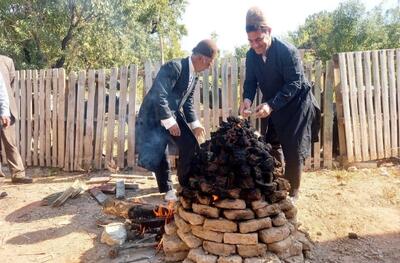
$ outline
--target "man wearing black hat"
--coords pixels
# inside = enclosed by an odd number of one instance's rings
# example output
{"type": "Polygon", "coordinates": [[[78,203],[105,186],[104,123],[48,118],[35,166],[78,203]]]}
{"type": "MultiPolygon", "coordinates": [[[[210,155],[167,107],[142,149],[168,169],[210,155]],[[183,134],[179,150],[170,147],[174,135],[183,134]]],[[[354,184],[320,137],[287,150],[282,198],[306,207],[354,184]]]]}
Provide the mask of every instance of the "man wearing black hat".
{"type": "Polygon", "coordinates": [[[297,200],[304,160],[310,155],[312,142],[318,140],[320,110],[311,91],[311,87],[304,74],[298,51],[294,46],[271,36],[271,28],[261,10],[257,6],[248,10],[246,18],[246,30],[250,48],[246,55],[246,75],[244,84],[243,99],[240,109],[241,114],[246,117],[251,114],[250,108],[254,99],[258,87],[263,95],[261,104],[257,106],[254,113],[257,118],[264,118],[261,125],[266,133],[266,141],[272,144],[274,148],[283,153],[285,164],[285,178],[289,180],[291,186],[290,195],[293,201],[297,200]]]}
{"type": "Polygon", "coordinates": [[[179,159],[177,175],[180,184],[185,186],[188,182],[187,173],[192,159],[198,146],[196,139],[204,136],[204,130],[197,117],[194,109],[193,100],[194,90],[197,82],[197,78],[196,74],[209,68],[215,58],[217,51],[216,44],[211,40],[202,40],[192,51],[192,55],[187,58],[172,60],[164,64],[160,69],[149,92],[146,95],[140,108],[136,125],[136,131],[138,158],[138,165],[147,169],[155,173],[160,193],[165,193],[165,200],[169,201],[177,199],[172,184],[167,147],[168,141],[172,139],[176,144],[179,150],[179,159]]]}

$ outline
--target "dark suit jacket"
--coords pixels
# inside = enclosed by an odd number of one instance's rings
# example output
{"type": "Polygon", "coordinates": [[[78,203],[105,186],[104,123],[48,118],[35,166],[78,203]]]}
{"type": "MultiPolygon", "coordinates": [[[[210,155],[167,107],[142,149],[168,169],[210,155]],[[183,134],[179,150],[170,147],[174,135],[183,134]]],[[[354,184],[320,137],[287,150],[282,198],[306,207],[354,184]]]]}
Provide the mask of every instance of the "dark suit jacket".
{"type": "Polygon", "coordinates": [[[173,116],[185,120],[188,124],[198,119],[194,109],[193,100],[194,89],[196,85],[197,78],[193,81],[192,85],[188,88],[189,78],[189,57],[184,59],[172,60],[163,65],[157,75],[150,90],[146,95],[140,108],[136,124],[136,142],[138,154],[138,164],[146,169],[154,171],[165,153],[165,148],[169,137],[169,133],[161,124],[161,120],[169,118],[173,116]]]}
{"type": "Polygon", "coordinates": [[[245,79],[243,96],[253,101],[256,93],[256,89],[259,87],[262,93],[263,97],[262,101],[268,103],[273,110],[269,118],[272,122],[282,146],[287,149],[286,155],[293,153],[304,158],[310,156],[311,142],[318,138],[314,138],[318,133],[320,127],[315,127],[312,133],[312,123],[318,121],[319,108],[311,91],[311,87],[304,75],[303,69],[297,49],[290,44],[273,37],[271,46],[268,50],[267,59],[265,63],[261,56],[256,54],[254,50],[250,49],[247,53],[246,60],[246,79],[245,79]]]}
{"type": "Polygon", "coordinates": [[[15,119],[18,119],[18,113],[17,106],[15,101],[14,94],[12,87],[13,81],[14,83],[15,71],[14,64],[12,59],[6,56],[0,55],[0,73],[2,74],[4,81],[5,82],[9,99],[10,112],[15,119]]]}

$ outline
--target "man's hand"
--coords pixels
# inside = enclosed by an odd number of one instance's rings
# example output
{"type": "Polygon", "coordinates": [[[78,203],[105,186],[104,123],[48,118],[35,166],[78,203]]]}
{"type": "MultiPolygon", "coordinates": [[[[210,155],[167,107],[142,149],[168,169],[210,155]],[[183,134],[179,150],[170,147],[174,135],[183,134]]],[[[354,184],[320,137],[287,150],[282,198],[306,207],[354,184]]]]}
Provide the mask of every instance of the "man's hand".
{"type": "Polygon", "coordinates": [[[168,129],[168,130],[172,136],[173,136],[177,137],[181,135],[181,132],[179,127],[178,124],[175,124],[168,129]]]}
{"type": "Polygon", "coordinates": [[[10,118],[11,117],[5,116],[1,116],[0,118],[1,124],[5,129],[7,127],[10,126],[11,121],[10,118]]]}
{"type": "Polygon", "coordinates": [[[204,142],[205,140],[205,131],[204,127],[200,126],[201,127],[197,127],[193,129],[193,132],[196,138],[199,143],[200,144],[204,142]]]}
{"type": "Polygon", "coordinates": [[[250,109],[252,102],[248,99],[243,99],[245,100],[241,103],[240,108],[240,115],[241,115],[245,118],[247,118],[252,113],[250,109]]]}
{"type": "Polygon", "coordinates": [[[271,113],[272,112],[272,108],[267,104],[269,103],[262,103],[256,107],[255,113],[255,117],[258,118],[264,118],[268,117],[271,113]]]}

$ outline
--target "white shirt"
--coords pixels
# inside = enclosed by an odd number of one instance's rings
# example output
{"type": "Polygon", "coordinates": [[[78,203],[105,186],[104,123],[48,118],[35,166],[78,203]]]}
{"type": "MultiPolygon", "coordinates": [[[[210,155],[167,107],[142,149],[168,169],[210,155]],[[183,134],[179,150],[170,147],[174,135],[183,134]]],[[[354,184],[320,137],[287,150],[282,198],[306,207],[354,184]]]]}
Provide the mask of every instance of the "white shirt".
{"type": "Polygon", "coordinates": [[[3,78],[2,74],[0,72],[0,116],[10,117],[11,116],[9,106],[9,99],[7,90],[6,85],[3,78]]]}
{"type": "MultiPolygon", "coordinates": [[[[188,87],[190,87],[195,78],[195,73],[194,68],[191,57],[189,57],[189,78],[188,87]]],[[[172,115],[170,118],[161,120],[161,125],[167,129],[167,130],[177,123],[174,117],[172,115]]],[[[199,120],[196,120],[188,124],[189,126],[192,130],[198,127],[202,127],[202,126],[199,120]]]]}

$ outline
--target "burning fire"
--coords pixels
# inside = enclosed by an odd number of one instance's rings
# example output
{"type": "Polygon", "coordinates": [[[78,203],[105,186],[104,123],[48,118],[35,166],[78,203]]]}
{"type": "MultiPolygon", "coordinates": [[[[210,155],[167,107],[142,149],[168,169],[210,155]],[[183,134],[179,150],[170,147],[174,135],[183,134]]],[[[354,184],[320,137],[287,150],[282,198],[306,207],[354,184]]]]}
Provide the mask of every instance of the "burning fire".
{"type": "Polygon", "coordinates": [[[215,195],[212,195],[212,199],[214,203],[216,201],[219,200],[219,196],[215,195]]]}
{"type": "Polygon", "coordinates": [[[170,202],[166,205],[168,206],[161,205],[157,206],[159,207],[153,210],[153,211],[156,217],[159,217],[164,218],[167,220],[173,217],[174,209],[174,202],[170,202]]]}

